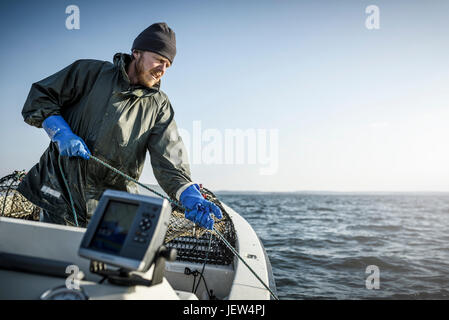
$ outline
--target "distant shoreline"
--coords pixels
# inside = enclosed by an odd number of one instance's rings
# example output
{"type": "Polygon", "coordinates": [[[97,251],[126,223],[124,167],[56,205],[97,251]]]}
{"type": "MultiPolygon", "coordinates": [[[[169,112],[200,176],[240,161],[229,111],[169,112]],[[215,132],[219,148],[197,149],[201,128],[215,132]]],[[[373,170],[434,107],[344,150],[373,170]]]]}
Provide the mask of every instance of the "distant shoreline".
{"type": "MultiPolygon", "coordinates": [[[[250,195],[265,194],[284,194],[319,195],[441,195],[445,195],[449,196],[449,191],[330,191],[326,190],[320,191],[307,190],[293,191],[262,191],[252,190],[248,191],[236,190],[215,190],[208,188],[214,193],[218,195],[235,194],[245,195],[246,194],[250,195]]],[[[145,184],[148,186],[155,189],[161,193],[165,194],[161,187],[157,185],[151,184],[145,184]]],[[[139,187],[139,190],[143,191],[146,189],[139,187]]]]}
{"type": "Polygon", "coordinates": [[[236,191],[228,190],[218,190],[213,193],[224,195],[225,194],[295,194],[314,195],[312,194],[321,195],[449,195],[449,191],[242,191],[234,190],[236,191]]]}

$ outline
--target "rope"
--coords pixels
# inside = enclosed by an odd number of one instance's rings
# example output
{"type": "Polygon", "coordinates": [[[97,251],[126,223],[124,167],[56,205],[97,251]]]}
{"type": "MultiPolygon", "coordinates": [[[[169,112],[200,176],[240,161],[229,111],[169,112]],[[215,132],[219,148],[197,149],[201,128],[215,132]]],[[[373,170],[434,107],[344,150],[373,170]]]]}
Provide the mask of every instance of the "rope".
{"type": "MultiPolygon", "coordinates": [[[[203,275],[208,258],[209,253],[211,248],[212,239],[212,235],[213,234],[209,233],[209,238],[208,249],[206,253],[205,259],[202,267],[201,276],[203,279],[206,289],[206,290],[210,298],[210,295],[208,291],[207,285],[203,275]]],[[[194,291],[195,295],[200,283],[200,281],[198,281],[198,283],[194,291]]]]}
{"type": "Polygon", "coordinates": [[[137,184],[157,195],[165,199],[179,207],[185,210],[185,208],[176,201],[171,199],[152,189],[141,183],[135,179],[111,166],[105,162],[98,158],[90,154],[90,158],[98,162],[116,173],[137,184]]]}
{"type": "MultiPolygon", "coordinates": [[[[98,162],[116,173],[137,184],[164,199],[168,200],[171,203],[179,207],[185,211],[186,209],[177,201],[169,198],[141,183],[135,179],[124,173],[116,169],[105,162],[94,156],[90,154],[90,158],[98,162]]],[[[239,254],[225,238],[214,226],[213,231],[223,242],[245,265],[263,286],[268,290],[275,300],[280,300],[274,293],[264,282],[239,254]]],[[[76,217],[76,214],[72,198],[70,194],[70,190],[64,175],[62,174],[64,182],[69,192],[72,208],[77,225],[78,225],[76,217]]],[[[62,173],[62,168],[60,164],[60,169],[62,173]]]]}
{"type": "Polygon", "coordinates": [[[255,272],[239,254],[224,237],[220,232],[215,229],[214,230],[214,231],[228,248],[242,261],[253,274],[266,289],[268,290],[275,300],[279,300],[279,299],[274,293],[264,282],[255,272]]]}
{"type": "Polygon", "coordinates": [[[61,155],[58,156],[58,161],[60,172],[62,176],[65,186],[68,191],[70,201],[72,209],[75,222],[77,227],[79,226],[73,200],[72,197],[71,192],[64,174],[62,169],[61,160],[61,155]]]}

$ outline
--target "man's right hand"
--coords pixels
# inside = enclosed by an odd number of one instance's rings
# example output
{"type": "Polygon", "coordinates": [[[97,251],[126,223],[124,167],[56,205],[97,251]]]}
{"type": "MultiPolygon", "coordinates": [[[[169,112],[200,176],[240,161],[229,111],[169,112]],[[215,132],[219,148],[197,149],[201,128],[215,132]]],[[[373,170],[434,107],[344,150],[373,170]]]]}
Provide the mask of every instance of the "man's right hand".
{"type": "Polygon", "coordinates": [[[73,157],[78,156],[87,160],[91,154],[87,146],[83,140],[79,137],[73,133],[71,129],[67,123],[62,117],[58,115],[47,117],[42,124],[42,126],[49,136],[53,142],[56,142],[60,153],[62,156],[66,156],[73,157]]]}

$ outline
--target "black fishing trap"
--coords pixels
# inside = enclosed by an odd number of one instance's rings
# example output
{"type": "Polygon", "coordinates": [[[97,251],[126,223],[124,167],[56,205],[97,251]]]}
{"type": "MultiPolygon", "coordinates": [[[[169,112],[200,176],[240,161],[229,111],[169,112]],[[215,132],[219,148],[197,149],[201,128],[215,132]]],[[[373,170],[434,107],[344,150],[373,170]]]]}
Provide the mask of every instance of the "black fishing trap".
{"type": "MultiPolygon", "coordinates": [[[[203,228],[197,226],[192,222],[184,217],[184,212],[178,207],[172,204],[172,211],[167,232],[164,241],[165,247],[177,249],[177,260],[198,263],[204,263],[207,257],[207,264],[224,265],[228,265],[233,262],[234,256],[232,252],[218,237],[214,235],[214,231],[209,231],[203,228]]],[[[0,216],[21,219],[38,221],[41,208],[35,205],[29,201],[18,192],[17,187],[22,179],[26,175],[26,171],[14,171],[13,173],[0,179],[0,216]]],[[[221,209],[223,216],[221,220],[215,219],[214,228],[221,233],[228,242],[235,248],[236,236],[233,223],[225,209],[221,203],[211,191],[201,186],[201,192],[206,199],[214,203],[221,209]]]]}
{"type": "Polygon", "coordinates": [[[30,202],[17,191],[17,187],[26,173],[25,171],[14,171],[13,173],[4,177],[0,178],[0,216],[30,220],[39,220],[40,208],[30,202]]]}
{"type": "MultiPolygon", "coordinates": [[[[218,237],[214,235],[214,231],[209,231],[203,228],[197,226],[192,222],[184,217],[184,212],[178,207],[172,204],[172,213],[164,242],[166,246],[177,250],[177,260],[198,263],[204,263],[207,256],[207,264],[228,265],[233,262],[234,256],[232,252],[218,237]],[[209,248],[209,241],[210,243],[210,251],[209,248]]],[[[234,226],[232,221],[229,215],[215,195],[209,190],[201,186],[200,191],[207,200],[212,202],[218,206],[222,212],[223,218],[220,220],[215,219],[214,228],[221,233],[230,244],[235,248],[236,236],[234,226]]]]}

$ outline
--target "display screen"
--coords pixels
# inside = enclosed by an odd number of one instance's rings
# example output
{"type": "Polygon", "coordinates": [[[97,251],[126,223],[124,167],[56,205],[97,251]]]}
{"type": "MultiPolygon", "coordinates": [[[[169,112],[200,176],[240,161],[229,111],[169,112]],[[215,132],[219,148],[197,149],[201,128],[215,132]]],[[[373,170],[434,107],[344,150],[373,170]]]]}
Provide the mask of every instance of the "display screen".
{"type": "Polygon", "coordinates": [[[90,247],[99,250],[109,253],[119,254],[133,222],[139,205],[111,200],[108,204],[101,222],[90,244],[90,247]]]}

